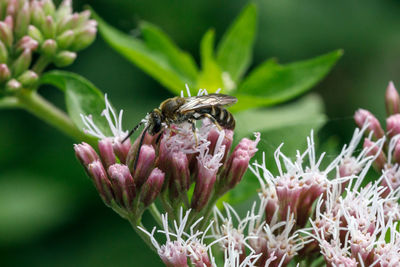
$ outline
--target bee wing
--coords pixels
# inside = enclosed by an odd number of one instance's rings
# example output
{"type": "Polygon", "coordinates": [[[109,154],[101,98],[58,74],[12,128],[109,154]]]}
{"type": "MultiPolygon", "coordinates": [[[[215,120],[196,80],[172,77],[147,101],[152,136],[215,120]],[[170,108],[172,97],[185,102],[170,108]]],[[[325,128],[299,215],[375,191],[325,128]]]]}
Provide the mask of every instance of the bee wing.
{"type": "Polygon", "coordinates": [[[191,97],[186,98],[186,103],[181,106],[178,110],[178,112],[186,112],[201,108],[209,107],[214,106],[226,106],[235,104],[237,102],[237,98],[232,96],[221,94],[208,94],[210,95],[206,95],[191,97]]]}

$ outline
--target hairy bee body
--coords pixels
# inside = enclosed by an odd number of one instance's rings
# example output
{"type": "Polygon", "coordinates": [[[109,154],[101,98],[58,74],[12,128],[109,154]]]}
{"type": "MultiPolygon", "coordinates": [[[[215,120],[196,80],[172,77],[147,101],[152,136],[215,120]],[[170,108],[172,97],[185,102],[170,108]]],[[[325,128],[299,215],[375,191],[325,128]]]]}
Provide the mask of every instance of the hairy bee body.
{"type": "MultiPolygon", "coordinates": [[[[161,113],[163,121],[168,125],[175,123],[179,124],[187,121],[192,123],[195,120],[199,120],[208,117],[215,123],[223,128],[230,129],[234,130],[235,126],[235,120],[232,114],[221,105],[219,105],[216,101],[215,105],[203,105],[200,107],[193,106],[195,107],[188,109],[182,109],[185,103],[186,105],[191,98],[175,97],[166,100],[162,102],[159,108],[152,111],[152,112],[161,113]]],[[[226,97],[225,95],[218,95],[219,97],[223,96],[226,97]]],[[[231,97],[233,103],[234,98],[231,97]]],[[[197,99],[199,97],[194,97],[197,99]]]]}
{"type": "Polygon", "coordinates": [[[206,95],[191,97],[176,97],[165,100],[161,103],[159,108],[156,108],[149,113],[143,121],[133,128],[122,142],[126,140],[144,123],[146,124],[145,129],[142,134],[140,140],[134,167],[136,170],[137,159],[138,161],[141,146],[146,132],[152,135],[160,134],[158,137],[156,142],[158,142],[162,136],[162,132],[165,127],[169,127],[173,124],[180,124],[186,122],[190,123],[196,139],[197,141],[195,121],[207,118],[211,120],[220,130],[223,128],[233,130],[235,127],[235,120],[232,114],[223,107],[237,102],[236,98],[231,96],[220,94],[209,94],[211,95],[206,95]]]}

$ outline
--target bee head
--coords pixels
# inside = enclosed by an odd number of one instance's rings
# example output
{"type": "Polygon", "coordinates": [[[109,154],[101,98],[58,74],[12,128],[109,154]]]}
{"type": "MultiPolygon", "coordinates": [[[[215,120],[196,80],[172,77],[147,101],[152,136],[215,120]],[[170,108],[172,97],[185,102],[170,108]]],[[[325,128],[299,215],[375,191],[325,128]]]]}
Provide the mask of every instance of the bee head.
{"type": "Polygon", "coordinates": [[[160,132],[162,128],[162,114],[159,109],[154,109],[153,111],[149,113],[148,123],[149,123],[148,133],[151,135],[154,135],[160,132]]]}

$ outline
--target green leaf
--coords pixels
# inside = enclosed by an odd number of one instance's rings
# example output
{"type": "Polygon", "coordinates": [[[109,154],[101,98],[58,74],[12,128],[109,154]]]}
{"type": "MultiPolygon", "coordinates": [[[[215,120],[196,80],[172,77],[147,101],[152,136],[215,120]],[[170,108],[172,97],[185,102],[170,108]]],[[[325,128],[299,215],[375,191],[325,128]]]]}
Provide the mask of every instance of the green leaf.
{"type": "MultiPolygon", "coordinates": [[[[275,150],[281,143],[285,143],[281,150],[286,155],[293,158],[296,154],[296,150],[304,150],[306,146],[306,137],[310,135],[311,130],[314,129],[314,137],[319,129],[325,124],[326,117],[323,113],[323,104],[321,99],[315,95],[310,95],[304,97],[293,103],[279,107],[241,112],[235,115],[236,120],[235,139],[237,141],[244,137],[252,137],[253,132],[261,132],[261,140],[258,146],[258,152],[251,162],[255,161],[262,162],[262,152],[265,152],[267,167],[272,173],[277,174],[275,163],[273,156],[275,150]]],[[[254,196],[259,187],[259,183],[255,176],[248,170],[239,185],[229,193],[229,203],[239,203],[254,196]]]]}
{"type": "Polygon", "coordinates": [[[255,4],[252,3],[246,6],[224,35],[219,43],[217,53],[217,61],[223,70],[224,71],[228,72],[232,80],[237,83],[249,66],[251,62],[253,45],[255,38],[257,18],[257,8],[255,4]]]}
{"type": "Polygon", "coordinates": [[[301,94],[310,89],[323,78],[324,78],[343,53],[341,49],[312,59],[284,65],[277,64],[274,60],[269,60],[259,66],[254,70],[250,74],[241,85],[235,95],[239,100],[237,104],[231,108],[236,111],[248,108],[248,107],[267,106],[287,101],[301,94]]]}
{"type": "Polygon", "coordinates": [[[209,29],[204,35],[201,42],[200,46],[201,58],[202,70],[198,78],[197,84],[196,88],[206,88],[210,92],[214,92],[219,88],[223,89],[224,87],[222,76],[222,72],[219,66],[215,60],[214,51],[214,41],[215,33],[213,29],[209,29]]]}
{"type": "Polygon", "coordinates": [[[111,135],[110,130],[106,119],[100,115],[105,107],[105,100],[102,92],[98,89],[89,81],[78,74],[62,71],[52,71],[43,75],[40,81],[41,84],[49,84],[54,86],[63,91],[64,91],[67,111],[71,119],[78,128],[79,129],[86,128],[83,123],[81,115],[91,115],[96,126],[106,135],[111,135]]]}
{"type": "Polygon", "coordinates": [[[96,14],[94,12],[94,16],[98,22],[100,33],[108,44],[115,50],[131,62],[138,66],[163,85],[175,94],[179,94],[186,84],[190,86],[194,86],[197,75],[197,69],[194,61],[189,54],[183,52],[173,43],[171,39],[155,26],[148,23],[143,23],[141,28],[144,36],[144,41],[129,35],[123,33],[109,25],[96,14]]]}

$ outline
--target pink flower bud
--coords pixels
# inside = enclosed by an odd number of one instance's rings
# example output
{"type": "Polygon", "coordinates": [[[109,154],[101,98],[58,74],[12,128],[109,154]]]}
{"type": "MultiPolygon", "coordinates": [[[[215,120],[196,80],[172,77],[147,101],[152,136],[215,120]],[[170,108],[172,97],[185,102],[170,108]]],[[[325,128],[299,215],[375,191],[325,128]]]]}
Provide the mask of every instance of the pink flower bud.
{"type": "Polygon", "coordinates": [[[87,166],[87,170],[94,183],[95,186],[104,202],[109,206],[114,198],[114,196],[112,190],[111,182],[109,180],[107,176],[107,174],[100,160],[96,160],[87,166]]]}
{"type": "Polygon", "coordinates": [[[133,202],[136,195],[135,185],[133,179],[127,166],[120,164],[115,164],[110,166],[108,170],[108,174],[112,183],[113,190],[117,203],[129,210],[133,210],[133,202]]]}
{"type": "Polygon", "coordinates": [[[34,71],[28,70],[26,71],[20,75],[17,79],[22,85],[22,86],[26,87],[30,87],[34,85],[38,80],[39,77],[38,76],[34,71]]]}
{"type": "Polygon", "coordinates": [[[41,1],[43,10],[45,13],[45,15],[53,15],[55,11],[55,7],[53,1],[51,0],[43,0],[41,1]]]}
{"type": "Polygon", "coordinates": [[[65,67],[72,64],[75,60],[77,56],[77,54],[73,52],[67,51],[62,51],[58,53],[57,53],[53,60],[54,63],[57,67],[62,68],[60,67],[65,67]]]}
{"type": "MultiPolygon", "coordinates": [[[[221,145],[225,146],[225,153],[223,159],[220,161],[223,163],[225,162],[228,156],[232,144],[234,132],[231,130],[224,129],[225,133],[225,136],[223,140],[221,145]]],[[[207,139],[211,142],[209,146],[209,153],[212,154],[214,153],[214,150],[218,139],[220,134],[218,130],[215,128],[213,128],[210,132],[207,138],[207,139]]]]}
{"type": "Polygon", "coordinates": [[[60,19],[65,17],[71,15],[72,11],[72,0],[63,0],[56,11],[56,17],[60,18],[60,19]]]}
{"type": "Polygon", "coordinates": [[[103,139],[98,142],[98,146],[102,162],[106,168],[116,163],[116,159],[114,154],[112,140],[108,138],[104,138],[106,139],[103,139]]]}
{"type": "Polygon", "coordinates": [[[71,50],[75,51],[79,51],[85,48],[91,44],[95,39],[97,31],[96,27],[94,27],[91,25],[81,29],[75,33],[75,39],[71,45],[71,50]]]}
{"type": "Polygon", "coordinates": [[[136,153],[133,154],[135,155],[129,154],[133,156],[129,156],[127,160],[127,164],[133,175],[135,183],[138,188],[140,188],[154,167],[155,161],[156,156],[154,148],[150,145],[142,145],[140,149],[140,153],[136,163],[136,153]],[[135,162],[136,164],[136,170],[134,167],[135,162]]]}
{"type": "Polygon", "coordinates": [[[390,81],[388,86],[386,90],[385,99],[386,109],[388,116],[395,114],[400,112],[400,97],[392,81],[390,81]]]}
{"type": "Polygon", "coordinates": [[[75,152],[76,156],[81,163],[82,164],[87,167],[87,165],[95,161],[98,161],[99,159],[98,155],[97,154],[93,148],[88,144],[83,142],[84,143],[79,144],[75,144],[74,147],[75,152]]]}
{"type": "Polygon", "coordinates": [[[383,169],[387,161],[386,157],[382,151],[380,151],[380,149],[377,144],[366,138],[364,141],[364,145],[363,143],[364,148],[368,148],[369,150],[367,154],[369,156],[374,156],[378,154],[378,155],[374,162],[374,168],[375,168],[379,171],[383,169]]]}
{"type": "Polygon", "coordinates": [[[369,111],[362,109],[358,109],[360,110],[357,110],[354,116],[355,121],[359,128],[361,128],[364,126],[367,121],[369,125],[368,128],[368,132],[373,132],[373,137],[374,135],[375,139],[379,139],[383,137],[384,136],[384,132],[379,122],[373,114],[372,115],[369,111]]]}
{"type": "Polygon", "coordinates": [[[46,39],[41,46],[41,52],[48,57],[52,57],[56,54],[57,50],[57,44],[55,40],[51,39],[46,39]]]}
{"type": "Polygon", "coordinates": [[[17,16],[15,22],[15,27],[14,29],[15,35],[18,39],[19,38],[26,34],[27,30],[30,20],[30,9],[29,2],[27,1],[23,4],[22,8],[20,8],[17,16]]]}
{"type": "Polygon", "coordinates": [[[119,159],[121,163],[125,164],[126,162],[127,157],[130,150],[131,146],[130,140],[129,139],[124,142],[125,143],[115,142],[113,145],[114,153],[116,154],[119,159]]]}
{"type": "Polygon", "coordinates": [[[32,51],[29,49],[25,49],[22,53],[14,62],[12,66],[12,74],[15,76],[13,77],[18,76],[28,69],[30,65],[32,58],[32,51]]]}
{"type": "Polygon", "coordinates": [[[28,37],[27,35],[22,38],[18,42],[16,46],[16,51],[19,52],[23,51],[27,49],[32,51],[36,50],[38,46],[38,42],[29,36],[28,37]]]}
{"type": "Polygon", "coordinates": [[[6,82],[10,78],[11,74],[9,69],[7,65],[5,64],[0,64],[0,83],[6,82]]]}
{"type": "Polygon", "coordinates": [[[28,34],[31,38],[35,40],[40,44],[43,42],[43,36],[39,29],[32,25],[29,25],[28,28],[28,34]]]}
{"type": "Polygon", "coordinates": [[[386,121],[388,134],[391,138],[392,137],[395,135],[400,134],[400,114],[395,114],[390,116],[389,116],[386,121]]]}
{"type": "Polygon", "coordinates": [[[42,7],[41,3],[40,3],[37,1],[32,1],[31,6],[31,24],[35,25],[36,27],[40,27],[44,24],[46,15],[42,7]]]}
{"type": "Polygon", "coordinates": [[[183,195],[186,195],[187,190],[189,189],[190,183],[190,176],[188,160],[187,155],[182,152],[173,152],[167,163],[169,167],[165,172],[168,171],[170,174],[169,180],[170,186],[170,196],[174,199],[178,198],[183,195]]]}
{"type": "Polygon", "coordinates": [[[187,252],[185,246],[183,246],[180,242],[176,241],[168,241],[165,245],[161,246],[161,247],[158,252],[159,255],[164,264],[168,267],[188,267],[187,260],[187,252]]]}
{"type": "Polygon", "coordinates": [[[57,43],[60,49],[68,49],[74,40],[75,39],[75,35],[73,31],[71,30],[67,30],[57,37],[57,43]]]}
{"type": "Polygon", "coordinates": [[[1,21],[0,22],[0,41],[2,41],[7,47],[9,50],[12,46],[13,42],[13,34],[11,28],[5,22],[1,21]]]}
{"type": "Polygon", "coordinates": [[[44,37],[48,39],[52,39],[55,37],[56,31],[56,24],[52,16],[47,16],[45,19],[43,24],[42,25],[41,29],[44,37]]]}
{"type": "Polygon", "coordinates": [[[161,169],[155,168],[150,174],[146,181],[143,185],[140,190],[140,199],[144,206],[148,206],[154,201],[161,191],[164,181],[165,177],[165,173],[160,170],[161,169]]]}
{"type": "Polygon", "coordinates": [[[193,195],[191,202],[191,207],[197,211],[200,211],[207,203],[211,195],[216,178],[217,171],[219,166],[216,167],[212,166],[211,167],[204,165],[202,161],[198,161],[197,168],[197,173],[196,182],[193,195]]]}
{"type": "Polygon", "coordinates": [[[20,90],[22,86],[20,82],[15,79],[13,79],[9,80],[6,84],[6,91],[10,92],[14,92],[20,90]]]}
{"type": "Polygon", "coordinates": [[[261,134],[257,133],[255,142],[247,138],[243,138],[235,148],[233,152],[227,161],[225,170],[221,177],[220,186],[219,192],[224,193],[233,188],[240,182],[242,178],[248,167],[250,160],[254,155],[258,149],[256,147],[260,139],[260,135],[261,134]]]}
{"type": "Polygon", "coordinates": [[[382,197],[386,197],[391,191],[395,191],[400,185],[400,170],[398,165],[392,166],[386,165],[385,168],[384,174],[384,178],[381,183],[381,186],[386,187],[386,190],[382,193],[382,197]]]}

